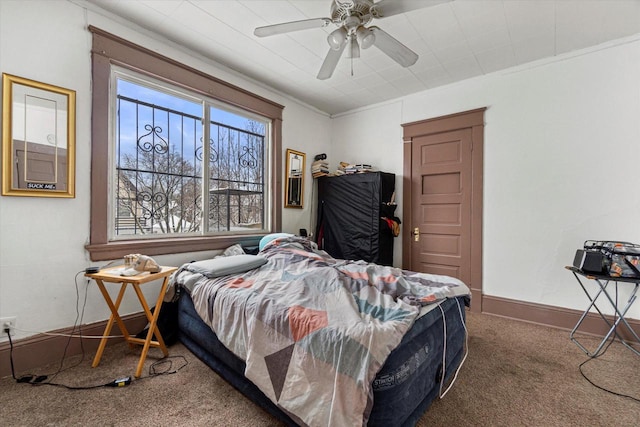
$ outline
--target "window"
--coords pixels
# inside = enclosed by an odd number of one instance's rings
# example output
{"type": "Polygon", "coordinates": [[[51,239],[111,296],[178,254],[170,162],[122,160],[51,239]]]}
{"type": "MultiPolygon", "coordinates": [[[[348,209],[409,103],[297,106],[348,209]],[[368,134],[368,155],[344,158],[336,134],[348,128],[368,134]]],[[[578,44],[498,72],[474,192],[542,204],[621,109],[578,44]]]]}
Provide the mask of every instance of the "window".
{"type": "Polygon", "coordinates": [[[236,242],[254,244],[266,233],[280,230],[281,180],[281,124],[282,106],[90,26],[93,37],[93,107],[92,130],[91,237],[87,248],[93,260],[115,259],[132,252],[152,255],[224,248],[236,242]]]}
{"type": "Polygon", "coordinates": [[[115,198],[116,211],[112,238],[177,234],[255,233],[270,231],[265,226],[265,198],[269,196],[265,188],[265,169],[268,139],[265,134],[268,124],[262,119],[249,117],[222,109],[210,101],[145,78],[134,77],[129,73],[114,70],[112,80],[116,89],[112,100],[115,104],[113,167],[114,186],[110,196],[115,198]]]}

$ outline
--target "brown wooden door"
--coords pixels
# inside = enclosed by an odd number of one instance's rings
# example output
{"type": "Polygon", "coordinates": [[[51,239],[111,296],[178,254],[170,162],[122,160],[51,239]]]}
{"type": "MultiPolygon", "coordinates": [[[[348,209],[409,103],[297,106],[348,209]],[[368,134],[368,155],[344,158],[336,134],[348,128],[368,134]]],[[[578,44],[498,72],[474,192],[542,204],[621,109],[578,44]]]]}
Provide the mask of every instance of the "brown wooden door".
{"type": "Polygon", "coordinates": [[[411,270],[456,277],[468,284],[471,278],[470,269],[471,242],[470,229],[471,207],[471,155],[472,139],[471,128],[414,138],[412,146],[412,183],[412,234],[416,228],[418,233],[412,235],[411,270]]]}
{"type": "Polygon", "coordinates": [[[441,117],[403,124],[404,154],[403,205],[403,267],[410,270],[456,277],[465,282],[472,289],[472,311],[482,311],[482,234],[483,150],[484,108],[441,117]]]}

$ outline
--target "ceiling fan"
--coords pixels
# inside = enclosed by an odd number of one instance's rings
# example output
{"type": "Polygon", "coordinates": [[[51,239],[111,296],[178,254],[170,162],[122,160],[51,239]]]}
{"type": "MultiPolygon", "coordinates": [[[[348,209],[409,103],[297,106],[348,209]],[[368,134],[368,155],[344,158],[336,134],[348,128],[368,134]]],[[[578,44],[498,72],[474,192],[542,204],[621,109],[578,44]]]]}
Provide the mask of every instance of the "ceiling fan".
{"type": "Polygon", "coordinates": [[[376,26],[367,26],[372,20],[400,14],[413,10],[428,7],[447,2],[452,0],[382,0],[375,2],[371,0],[333,0],[331,6],[331,17],[315,18],[258,27],[254,30],[254,36],[263,37],[308,29],[326,27],[333,22],[338,28],[330,33],[327,38],[330,48],[316,78],[323,80],[330,78],[334,71],[340,58],[347,47],[347,58],[360,58],[360,48],[364,49],[375,46],[403,67],[409,67],[417,61],[418,55],[382,29],[376,26]]]}

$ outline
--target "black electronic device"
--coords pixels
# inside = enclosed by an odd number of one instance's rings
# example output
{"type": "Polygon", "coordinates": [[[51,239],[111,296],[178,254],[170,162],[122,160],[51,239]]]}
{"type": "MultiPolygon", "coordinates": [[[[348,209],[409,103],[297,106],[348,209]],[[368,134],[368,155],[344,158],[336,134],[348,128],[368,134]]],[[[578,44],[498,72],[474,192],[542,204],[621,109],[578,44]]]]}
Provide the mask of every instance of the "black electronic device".
{"type": "Polygon", "coordinates": [[[100,271],[100,267],[94,266],[90,267],[88,267],[85,269],[85,273],[88,274],[94,274],[99,272],[100,271]]]}
{"type": "Polygon", "coordinates": [[[601,274],[606,274],[608,267],[608,258],[601,252],[592,250],[578,249],[574,258],[573,266],[585,272],[601,274]]]}

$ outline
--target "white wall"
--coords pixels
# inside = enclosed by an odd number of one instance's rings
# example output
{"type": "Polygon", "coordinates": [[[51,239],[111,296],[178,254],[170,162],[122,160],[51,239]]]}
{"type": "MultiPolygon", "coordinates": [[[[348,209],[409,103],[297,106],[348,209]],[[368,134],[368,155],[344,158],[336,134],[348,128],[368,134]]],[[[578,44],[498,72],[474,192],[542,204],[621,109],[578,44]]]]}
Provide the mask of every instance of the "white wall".
{"type": "MultiPolygon", "coordinates": [[[[563,266],[571,264],[576,250],[588,239],[621,240],[640,243],[640,200],[637,189],[640,185],[640,178],[637,173],[640,156],[640,35],[594,49],[541,62],[413,95],[391,103],[344,115],[334,120],[333,156],[374,163],[382,169],[402,176],[402,135],[400,124],[485,107],[484,164],[483,286],[487,295],[582,310],[589,302],[572,275],[563,266]],[[341,143],[346,140],[350,141],[349,147],[341,143]]],[[[626,301],[631,285],[622,285],[620,299],[626,301]]],[[[640,318],[640,305],[635,305],[629,314],[634,318],[640,318]]],[[[401,246],[397,240],[396,255],[401,246]]]]}
{"type": "Polygon", "coordinates": [[[304,184],[303,209],[297,208],[283,208],[282,213],[282,227],[284,232],[298,234],[301,228],[305,228],[310,233],[315,233],[314,227],[316,222],[315,218],[317,213],[315,200],[316,196],[316,184],[311,175],[311,165],[315,155],[323,153],[329,154],[331,129],[330,121],[326,116],[320,115],[314,116],[307,111],[300,109],[293,109],[285,108],[284,113],[284,119],[283,123],[298,124],[292,131],[283,130],[283,169],[286,164],[284,157],[287,148],[306,153],[304,184]]]}
{"type": "MultiPolygon", "coordinates": [[[[76,138],[77,142],[76,197],[72,199],[60,199],[33,197],[0,197],[0,317],[17,316],[17,328],[31,331],[48,331],[73,325],[76,317],[76,274],[91,265],[104,264],[91,262],[84,248],[89,239],[91,110],[91,37],[86,25],[93,25],[284,105],[283,122],[283,149],[290,148],[310,153],[326,151],[330,141],[330,120],[327,115],[318,112],[281,94],[269,90],[222,67],[209,63],[150,34],[137,31],[124,22],[98,14],[66,1],[23,1],[1,0],[0,5],[0,71],[26,78],[75,90],[77,95],[76,138]]],[[[78,276],[81,303],[86,289],[88,293],[84,324],[108,318],[108,310],[96,287],[78,276]]],[[[305,203],[304,211],[285,209],[283,213],[283,230],[296,233],[299,228],[309,228],[309,204],[305,203]]],[[[163,265],[179,265],[187,261],[209,257],[212,252],[153,257],[163,265]]],[[[128,313],[141,311],[132,292],[125,299],[121,312],[128,313]]],[[[156,294],[159,284],[143,287],[148,295],[156,294]]],[[[306,185],[305,200],[311,200],[311,185],[306,185]]],[[[35,332],[19,332],[15,338],[30,336],[35,332]]],[[[312,181],[307,167],[307,180],[312,181]]]]}
{"type": "MultiPolygon", "coordinates": [[[[392,102],[352,114],[343,115],[333,119],[332,156],[329,157],[331,170],[335,170],[341,162],[370,164],[377,170],[396,174],[396,202],[398,206],[395,212],[397,217],[402,218],[402,181],[403,159],[402,119],[402,102],[392,102]]],[[[394,241],[394,266],[402,266],[402,241],[399,235],[394,241]]]]}

